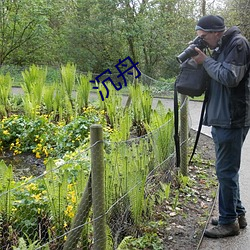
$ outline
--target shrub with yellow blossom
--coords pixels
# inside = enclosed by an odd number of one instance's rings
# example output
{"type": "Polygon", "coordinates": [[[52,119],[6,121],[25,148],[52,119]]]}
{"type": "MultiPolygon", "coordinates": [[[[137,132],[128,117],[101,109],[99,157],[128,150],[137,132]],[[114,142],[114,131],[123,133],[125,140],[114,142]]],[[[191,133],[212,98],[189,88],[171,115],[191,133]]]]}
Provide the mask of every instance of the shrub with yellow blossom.
{"type": "Polygon", "coordinates": [[[44,158],[57,156],[62,156],[67,152],[72,152],[81,145],[89,141],[89,134],[90,126],[95,123],[103,123],[104,121],[103,114],[98,113],[98,111],[92,107],[84,108],[82,115],[75,118],[68,123],[61,121],[57,123],[52,121],[48,115],[37,116],[33,119],[22,115],[19,116],[15,115],[7,118],[3,118],[0,122],[0,149],[2,152],[7,151],[12,151],[14,156],[15,155],[27,152],[34,153],[37,158],[44,158]]]}

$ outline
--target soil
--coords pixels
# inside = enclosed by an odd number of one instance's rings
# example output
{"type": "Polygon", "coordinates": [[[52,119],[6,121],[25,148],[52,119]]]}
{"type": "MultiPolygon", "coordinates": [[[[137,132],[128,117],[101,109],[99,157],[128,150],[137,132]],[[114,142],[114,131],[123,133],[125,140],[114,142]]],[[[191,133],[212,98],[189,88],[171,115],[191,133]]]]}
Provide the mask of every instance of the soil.
{"type": "Polygon", "coordinates": [[[43,162],[43,159],[39,159],[34,156],[34,154],[28,153],[24,153],[17,155],[13,156],[13,152],[8,152],[1,156],[0,155],[0,160],[4,160],[5,164],[8,165],[12,165],[15,179],[16,181],[20,179],[22,176],[29,177],[30,175],[37,176],[42,175],[45,170],[45,166],[43,162]]]}
{"type": "MultiPolygon", "coordinates": [[[[205,135],[201,134],[197,148],[196,155],[193,164],[189,165],[188,176],[193,181],[184,188],[179,187],[179,200],[176,209],[173,209],[173,205],[170,201],[163,206],[157,208],[167,215],[167,227],[160,229],[159,233],[162,237],[164,244],[164,250],[193,250],[198,249],[202,241],[204,231],[211,214],[214,207],[217,191],[217,185],[218,185],[215,173],[214,161],[215,163],[214,145],[212,139],[205,135]]],[[[195,132],[191,130],[191,138],[195,138],[195,132]]],[[[193,147],[193,140],[191,140],[190,146],[193,147]]],[[[176,195],[172,194],[172,199],[175,199],[176,195]]],[[[176,187],[178,189],[177,184],[176,187]]]]}

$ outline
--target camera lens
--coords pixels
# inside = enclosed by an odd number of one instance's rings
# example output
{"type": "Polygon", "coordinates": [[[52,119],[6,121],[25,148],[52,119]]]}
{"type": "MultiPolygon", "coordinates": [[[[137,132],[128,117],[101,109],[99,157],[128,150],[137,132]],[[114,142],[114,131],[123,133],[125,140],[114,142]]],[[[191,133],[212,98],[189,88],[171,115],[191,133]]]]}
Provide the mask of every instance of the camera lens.
{"type": "Polygon", "coordinates": [[[181,54],[177,56],[177,60],[179,63],[183,63],[185,61],[189,58],[194,56],[198,54],[195,50],[196,45],[195,44],[191,44],[189,47],[184,50],[181,54]]]}

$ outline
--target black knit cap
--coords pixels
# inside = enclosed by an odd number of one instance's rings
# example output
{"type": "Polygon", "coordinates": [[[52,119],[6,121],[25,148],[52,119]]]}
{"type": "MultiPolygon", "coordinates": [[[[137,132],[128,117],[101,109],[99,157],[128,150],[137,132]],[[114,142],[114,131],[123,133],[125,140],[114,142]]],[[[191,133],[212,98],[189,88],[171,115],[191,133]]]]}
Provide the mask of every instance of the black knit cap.
{"type": "Polygon", "coordinates": [[[224,31],[225,29],[224,20],[221,16],[215,15],[209,15],[201,17],[197,24],[195,28],[195,30],[202,30],[208,32],[217,32],[224,31]]]}

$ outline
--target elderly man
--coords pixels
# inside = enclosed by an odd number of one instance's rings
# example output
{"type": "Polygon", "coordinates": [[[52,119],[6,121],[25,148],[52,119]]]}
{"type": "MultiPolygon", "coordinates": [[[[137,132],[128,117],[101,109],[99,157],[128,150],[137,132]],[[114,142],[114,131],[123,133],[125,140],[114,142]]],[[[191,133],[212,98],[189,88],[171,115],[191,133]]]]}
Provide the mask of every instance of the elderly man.
{"type": "Polygon", "coordinates": [[[217,238],[238,235],[240,231],[239,229],[247,226],[245,215],[246,212],[240,199],[239,182],[239,174],[242,146],[249,129],[250,123],[250,79],[249,75],[250,67],[250,48],[249,43],[236,26],[232,27],[227,30],[225,29],[224,20],[221,16],[209,15],[201,18],[198,22],[195,28],[197,35],[204,39],[208,46],[213,52],[211,57],[207,56],[201,50],[195,48],[199,55],[192,57],[196,62],[203,65],[211,79],[208,89],[208,99],[204,121],[204,125],[212,126],[212,135],[215,146],[216,158],[216,172],[219,183],[219,218],[212,220],[213,227],[204,231],[207,237],[217,238]]]}

